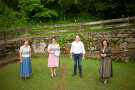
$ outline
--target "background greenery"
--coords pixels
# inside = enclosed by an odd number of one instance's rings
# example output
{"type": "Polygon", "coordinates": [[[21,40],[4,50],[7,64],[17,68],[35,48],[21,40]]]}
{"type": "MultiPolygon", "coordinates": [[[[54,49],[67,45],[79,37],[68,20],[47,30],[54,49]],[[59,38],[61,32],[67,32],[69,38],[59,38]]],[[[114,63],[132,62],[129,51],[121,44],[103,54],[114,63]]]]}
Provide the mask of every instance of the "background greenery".
{"type": "Polygon", "coordinates": [[[121,17],[134,16],[135,14],[135,1],[131,0],[0,0],[0,30],[15,29],[31,26],[36,26],[50,24],[69,23],[74,22],[74,20],[77,20],[77,22],[84,22],[97,20],[106,19],[116,18],[121,17]]]}

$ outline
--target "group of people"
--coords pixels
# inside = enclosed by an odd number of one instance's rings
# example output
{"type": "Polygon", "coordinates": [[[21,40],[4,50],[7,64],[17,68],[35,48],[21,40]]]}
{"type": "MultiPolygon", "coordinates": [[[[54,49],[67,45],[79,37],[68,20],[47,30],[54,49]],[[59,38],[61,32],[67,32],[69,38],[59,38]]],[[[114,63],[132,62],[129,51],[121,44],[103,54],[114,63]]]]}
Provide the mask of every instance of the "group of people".
{"type": "MultiPolygon", "coordinates": [[[[112,64],[111,57],[112,51],[107,40],[103,40],[102,43],[101,47],[99,49],[99,53],[101,57],[100,62],[99,71],[99,75],[102,79],[102,80],[106,85],[108,78],[111,78],[113,74],[112,71],[112,64]]],[[[84,45],[82,41],[80,41],[80,36],[78,35],[75,36],[75,41],[73,41],[71,46],[70,53],[70,58],[73,59],[74,63],[74,68],[72,76],[76,76],[77,66],[77,62],[78,64],[79,70],[79,74],[80,78],[83,78],[82,73],[82,67],[81,63],[82,59],[85,59],[85,52],[86,54],[85,50],[84,45]]],[[[28,44],[28,40],[26,40],[28,39],[24,40],[24,45],[20,47],[20,64],[21,62],[20,69],[20,76],[24,77],[26,79],[30,79],[30,75],[32,74],[31,61],[31,49],[29,45],[28,44]]],[[[49,55],[48,60],[48,67],[52,68],[51,69],[51,77],[54,78],[52,77],[57,77],[56,72],[56,68],[60,66],[59,55],[61,53],[58,54],[56,55],[56,50],[57,52],[58,53],[58,51],[60,52],[60,47],[59,44],[56,43],[56,39],[57,38],[53,37],[51,39],[51,44],[48,45],[48,51],[49,55]]]]}

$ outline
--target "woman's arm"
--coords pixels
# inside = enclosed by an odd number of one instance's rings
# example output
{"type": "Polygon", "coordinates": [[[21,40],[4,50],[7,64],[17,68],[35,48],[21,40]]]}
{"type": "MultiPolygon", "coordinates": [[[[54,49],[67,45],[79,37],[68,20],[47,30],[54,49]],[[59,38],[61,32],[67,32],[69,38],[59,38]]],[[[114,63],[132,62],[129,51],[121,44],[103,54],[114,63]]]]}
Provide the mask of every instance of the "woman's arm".
{"type": "Polygon", "coordinates": [[[99,48],[98,48],[100,56],[103,57],[104,57],[104,56],[101,51],[101,47],[99,48]]]}
{"type": "Polygon", "coordinates": [[[51,52],[48,48],[48,53],[50,54],[54,54],[56,52],[52,51],[51,52]]]}
{"type": "Polygon", "coordinates": [[[24,63],[22,61],[22,54],[20,53],[19,57],[20,55],[20,63],[24,63]]]}
{"type": "Polygon", "coordinates": [[[112,56],[112,50],[110,46],[109,49],[109,53],[108,53],[105,55],[109,57],[112,56]]]}
{"type": "Polygon", "coordinates": [[[32,54],[32,53],[31,51],[30,54],[30,58],[32,54]]]}

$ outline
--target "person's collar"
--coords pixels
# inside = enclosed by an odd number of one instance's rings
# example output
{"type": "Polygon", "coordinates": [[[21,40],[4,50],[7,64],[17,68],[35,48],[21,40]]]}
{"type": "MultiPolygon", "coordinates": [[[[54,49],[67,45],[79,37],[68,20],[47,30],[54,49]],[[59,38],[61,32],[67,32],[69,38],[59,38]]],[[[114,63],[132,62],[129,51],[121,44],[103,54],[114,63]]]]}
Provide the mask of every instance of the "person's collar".
{"type": "Polygon", "coordinates": [[[79,43],[80,41],[77,42],[77,41],[74,42],[79,43]]]}

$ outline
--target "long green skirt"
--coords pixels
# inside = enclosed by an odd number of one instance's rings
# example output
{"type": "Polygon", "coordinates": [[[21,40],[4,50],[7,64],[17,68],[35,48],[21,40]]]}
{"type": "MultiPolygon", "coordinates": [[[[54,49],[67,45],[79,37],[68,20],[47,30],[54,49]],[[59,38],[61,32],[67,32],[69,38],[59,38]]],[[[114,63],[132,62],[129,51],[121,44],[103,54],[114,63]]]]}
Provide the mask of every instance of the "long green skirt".
{"type": "Polygon", "coordinates": [[[99,76],[102,78],[109,78],[113,76],[112,67],[112,61],[110,57],[104,57],[106,58],[101,58],[100,61],[99,76]]]}

